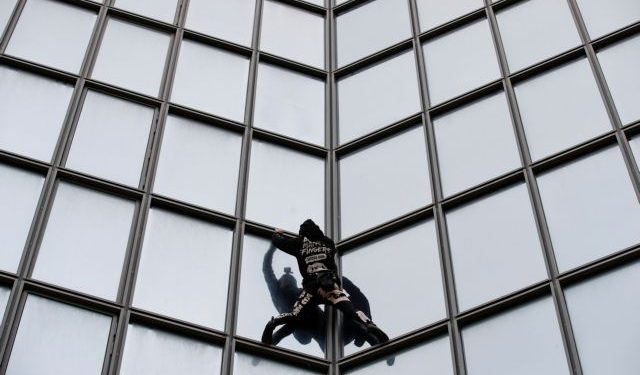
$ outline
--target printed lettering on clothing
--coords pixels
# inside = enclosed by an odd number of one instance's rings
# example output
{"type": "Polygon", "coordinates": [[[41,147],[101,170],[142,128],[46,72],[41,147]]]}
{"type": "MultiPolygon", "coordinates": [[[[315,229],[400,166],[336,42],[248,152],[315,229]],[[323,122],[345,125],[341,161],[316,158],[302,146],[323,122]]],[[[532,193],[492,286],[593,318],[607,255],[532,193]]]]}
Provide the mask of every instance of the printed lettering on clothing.
{"type": "Polygon", "coordinates": [[[309,256],[305,258],[305,263],[307,264],[315,262],[322,260],[327,259],[327,255],[325,254],[318,254],[310,256],[309,256]]]}

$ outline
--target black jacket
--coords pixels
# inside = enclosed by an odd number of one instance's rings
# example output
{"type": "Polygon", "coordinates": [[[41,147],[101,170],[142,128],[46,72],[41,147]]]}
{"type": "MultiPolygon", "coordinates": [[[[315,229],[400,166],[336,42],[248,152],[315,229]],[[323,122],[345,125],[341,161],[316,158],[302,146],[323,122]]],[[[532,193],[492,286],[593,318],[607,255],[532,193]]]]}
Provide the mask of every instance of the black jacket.
{"type": "Polygon", "coordinates": [[[335,274],[337,270],[335,259],[336,250],[334,242],[326,236],[322,239],[317,241],[312,241],[305,237],[300,237],[288,238],[277,233],[272,236],[272,243],[279,249],[295,257],[298,264],[300,274],[303,278],[303,284],[313,279],[318,273],[325,272],[331,272],[335,274]]]}

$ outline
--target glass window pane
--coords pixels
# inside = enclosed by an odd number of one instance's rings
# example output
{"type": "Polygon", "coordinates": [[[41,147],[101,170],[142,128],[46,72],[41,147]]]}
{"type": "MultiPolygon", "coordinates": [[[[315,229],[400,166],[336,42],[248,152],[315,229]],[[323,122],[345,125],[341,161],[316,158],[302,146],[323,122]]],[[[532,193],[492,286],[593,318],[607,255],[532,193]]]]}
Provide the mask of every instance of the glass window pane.
{"type": "Polygon", "coordinates": [[[11,16],[16,4],[17,0],[6,0],[0,2],[0,37],[1,37],[6,26],[11,16]]]}
{"type": "Polygon", "coordinates": [[[640,263],[635,262],[567,289],[565,293],[571,319],[571,323],[576,340],[582,368],[585,375],[607,374],[630,375],[636,374],[640,365],[640,359],[633,348],[637,347],[640,337],[640,299],[634,297],[640,293],[640,263]]]}
{"type": "MultiPolygon", "coordinates": [[[[373,321],[391,337],[395,337],[444,318],[446,313],[435,225],[432,221],[427,221],[370,243],[342,256],[342,265],[343,275],[353,282],[368,300],[373,321]],[[410,308],[398,308],[409,304],[410,308]]],[[[349,343],[345,348],[345,354],[350,354],[360,349],[353,343],[349,343]]]]}
{"type": "Polygon", "coordinates": [[[640,168],[640,137],[638,136],[637,136],[629,140],[629,143],[631,147],[632,151],[635,157],[636,163],[640,168]]]}
{"type": "Polygon", "coordinates": [[[59,2],[47,0],[28,0],[21,14],[6,51],[9,54],[44,64],[59,69],[75,72],[79,72],[95,21],[97,17],[95,13],[81,8],[65,5],[59,2]]]}
{"type": "Polygon", "coordinates": [[[422,31],[425,31],[441,25],[477,9],[484,7],[484,4],[482,0],[460,0],[443,2],[440,0],[417,0],[419,16],[420,27],[422,31]]]}
{"type": "Polygon", "coordinates": [[[339,15],[336,19],[337,27],[337,51],[338,65],[342,66],[360,59],[392,45],[412,37],[411,23],[409,16],[409,3],[405,1],[389,0],[377,0],[365,4],[344,14],[339,15]]]}
{"type": "Polygon", "coordinates": [[[468,375],[477,375],[508,374],[531,375],[547,374],[552,375],[569,374],[563,344],[554,306],[550,297],[531,302],[467,327],[463,328],[462,332],[468,375]]]}
{"type": "Polygon", "coordinates": [[[638,105],[638,98],[640,94],[640,70],[638,70],[635,63],[640,59],[640,36],[636,36],[632,38],[604,49],[597,54],[599,60],[618,113],[623,125],[627,124],[640,119],[640,105],[638,105]]]}
{"type": "Polygon", "coordinates": [[[2,238],[2,250],[0,254],[0,269],[15,273],[17,272],[22,253],[29,233],[44,180],[43,176],[5,165],[0,164],[0,212],[0,238],[2,238]]]}
{"type": "Polygon", "coordinates": [[[206,326],[224,329],[228,279],[233,231],[214,224],[159,209],[151,209],[146,229],[133,303],[137,307],[206,326]]]}
{"type": "Polygon", "coordinates": [[[386,375],[391,373],[407,375],[453,375],[452,358],[449,341],[448,337],[443,337],[401,352],[396,355],[389,357],[350,371],[346,371],[345,374],[362,375],[386,375]]]}
{"type": "Polygon", "coordinates": [[[185,40],[181,46],[171,98],[174,102],[240,122],[244,121],[244,114],[249,65],[249,59],[226,51],[199,43],[185,40]]]}
{"type": "Polygon", "coordinates": [[[3,320],[4,314],[7,306],[11,291],[10,289],[3,286],[0,286],[0,322],[4,321],[3,320]]]}
{"type": "Polygon", "coordinates": [[[637,243],[640,239],[640,207],[632,187],[630,179],[618,147],[611,147],[587,157],[570,163],[538,177],[538,182],[558,266],[561,272],[599,258],[637,243]]]}
{"type": "Polygon", "coordinates": [[[514,72],[547,58],[558,54],[573,47],[581,44],[570,10],[566,1],[562,0],[527,0],[496,14],[497,19],[510,70],[514,72]]]}
{"type": "Polygon", "coordinates": [[[540,76],[515,86],[518,103],[532,159],[536,160],[597,136],[612,129],[605,107],[587,61],[583,60],[546,72],[540,76]]]}
{"type": "Polygon", "coordinates": [[[66,164],[67,167],[133,186],[138,186],[143,165],[152,122],[155,109],[113,97],[95,92],[88,92],[85,99],[80,117],[73,137],[73,141],[66,164]]]}
{"type": "Polygon", "coordinates": [[[340,172],[341,214],[341,237],[344,238],[424,206],[432,201],[427,154],[425,142],[424,129],[420,126],[387,140],[372,145],[363,150],[342,158],[339,163],[340,172]]]}
{"type": "Polygon", "coordinates": [[[8,363],[7,375],[38,374],[96,375],[101,375],[108,340],[112,317],[91,311],[82,309],[36,296],[31,294],[27,299],[21,319],[17,334],[8,363]]]}
{"type": "Polygon", "coordinates": [[[143,374],[166,375],[184,374],[197,375],[211,375],[220,373],[222,351],[220,347],[193,339],[159,331],[139,325],[130,324],[128,328],[120,371],[120,375],[136,375],[143,374]]]}
{"type": "Polygon", "coordinates": [[[462,311],[520,289],[547,278],[543,255],[527,190],[524,184],[506,189],[446,213],[459,309],[462,311]]]}
{"type": "Polygon", "coordinates": [[[0,148],[48,162],[52,157],[66,114],[73,90],[73,86],[9,68],[0,67],[0,148]]]}
{"type": "Polygon", "coordinates": [[[115,6],[131,12],[137,13],[169,23],[173,23],[177,5],[177,0],[116,0],[115,6]]]}
{"type": "MultiPolygon", "coordinates": [[[[302,291],[302,282],[298,269],[296,259],[282,251],[271,248],[271,240],[249,235],[244,237],[237,326],[237,334],[259,341],[264,328],[270,317],[291,311],[295,301],[302,291]],[[285,284],[285,282],[295,282],[295,287],[291,284],[285,284]]],[[[284,338],[277,345],[288,349],[300,351],[313,355],[324,357],[327,327],[323,307],[319,306],[305,312],[305,323],[291,335],[284,338]]]]}
{"type": "Polygon", "coordinates": [[[188,13],[186,21],[186,27],[193,30],[247,46],[251,45],[253,23],[254,17],[255,0],[189,0],[188,13]]]}
{"type": "Polygon", "coordinates": [[[169,35],[141,26],[136,26],[132,24],[114,19],[109,19],[92,74],[93,78],[152,96],[158,96],[170,39],[169,35]]]}
{"type": "Polygon", "coordinates": [[[233,375],[250,375],[258,373],[266,375],[295,375],[316,374],[316,372],[296,367],[286,364],[247,354],[235,352],[234,361],[233,375]]]}
{"type": "Polygon", "coordinates": [[[610,0],[606,1],[596,0],[577,0],[581,14],[585,22],[590,35],[591,39],[595,39],[605,34],[633,23],[640,20],[640,2],[633,0],[610,0]]]}
{"type": "Polygon", "coordinates": [[[233,214],[235,207],[238,173],[242,135],[217,128],[213,126],[182,118],[169,116],[166,121],[155,180],[154,191],[167,196],[177,198],[198,205],[233,214]]]}
{"type": "Polygon", "coordinates": [[[501,76],[490,31],[486,20],[481,20],[463,28],[446,34],[428,42],[424,46],[424,53],[431,104],[435,105],[470,90],[488,83],[501,76]]]}
{"type": "Polygon", "coordinates": [[[33,274],[35,278],[112,300],[116,298],[135,207],[134,202],[65,183],[60,183],[57,189],[56,196],[38,254],[37,262],[33,274]]]}
{"type": "Polygon", "coordinates": [[[506,100],[504,93],[501,92],[464,106],[435,119],[434,124],[436,140],[438,145],[438,157],[444,195],[448,196],[504,174],[521,166],[517,145],[506,100]]]}
{"type": "Polygon", "coordinates": [[[338,83],[338,103],[340,131],[340,142],[344,143],[415,114],[421,111],[421,104],[416,70],[413,51],[409,51],[394,58],[342,79],[338,83]]]}
{"type": "Polygon", "coordinates": [[[247,200],[246,216],[252,220],[297,232],[301,223],[308,218],[312,219],[322,227],[324,222],[325,180],[324,181],[325,163],[322,158],[307,155],[260,141],[254,141],[252,145],[247,200]]]}
{"type": "Polygon", "coordinates": [[[256,95],[254,125],[258,127],[312,143],[324,145],[325,133],[325,107],[324,103],[325,97],[325,84],[322,80],[313,78],[269,64],[260,64],[259,66],[256,95]]]}
{"type": "Polygon", "coordinates": [[[262,27],[260,39],[260,46],[261,50],[312,66],[322,69],[324,68],[324,18],[303,10],[272,1],[266,0],[264,4],[262,18],[262,27]]]}

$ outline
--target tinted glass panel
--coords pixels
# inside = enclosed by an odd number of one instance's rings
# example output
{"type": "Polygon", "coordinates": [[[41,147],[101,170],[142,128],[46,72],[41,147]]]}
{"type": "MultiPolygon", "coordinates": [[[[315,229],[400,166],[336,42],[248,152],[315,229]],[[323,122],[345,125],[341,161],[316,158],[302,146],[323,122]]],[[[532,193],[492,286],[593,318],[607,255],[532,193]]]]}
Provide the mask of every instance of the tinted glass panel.
{"type": "Polygon", "coordinates": [[[559,268],[564,271],[635,244],[640,240],[640,206],[632,188],[630,179],[618,147],[611,147],[585,158],[580,159],[543,175],[538,178],[540,192],[559,268]]]}
{"type": "Polygon", "coordinates": [[[611,0],[607,1],[595,0],[577,0],[580,10],[581,15],[585,21],[587,28],[592,39],[597,38],[605,34],[640,20],[640,2],[633,0],[611,0]]]}
{"type": "Polygon", "coordinates": [[[344,143],[414,114],[421,110],[418,82],[414,59],[414,53],[410,51],[338,81],[338,101],[340,142],[344,143]]]}
{"type": "Polygon", "coordinates": [[[177,117],[169,116],[166,122],[155,180],[154,191],[167,196],[174,197],[198,205],[230,213],[234,213],[241,143],[242,135],[219,129],[213,126],[177,117]]]}
{"type": "Polygon", "coordinates": [[[235,353],[233,374],[238,375],[250,375],[258,372],[267,375],[293,375],[316,374],[314,372],[289,365],[258,357],[242,353],[235,353]]]}
{"type": "Polygon", "coordinates": [[[320,145],[324,145],[325,132],[324,113],[325,86],[324,81],[310,77],[268,64],[260,64],[259,68],[256,92],[255,113],[254,122],[255,126],[302,140],[320,145]]]}
{"type": "MultiPolygon", "coordinates": [[[[435,227],[433,221],[427,221],[366,245],[342,256],[342,274],[354,283],[368,300],[373,321],[391,337],[395,337],[441,319],[446,315],[438,250],[435,227]]],[[[359,349],[353,343],[349,343],[345,348],[345,354],[349,354],[359,349]]]]}
{"type": "Polygon", "coordinates": [[[3,319],[4,315],[11,291],[9,288],[4,287],[0,287],[0,323],[3,319]]]}
{"type": "Polygon", "coordinates": [[[634,297],[640,293],[640,263],[636,262],[569,288],[565,292],[567,302],[570,314],[573,331],[576,338],[582,368],[585,375],[602,375],[609,374],[634,375],[640,367],[640,359],[632,348],[636,347],[640,336],[640,300],[634,297]]]}
{"type": "Polygon", "coordinates": [[[66,5],[59,2],[47,0],[28,0],[21,14],[6,51],[8,54],[34,61],[59,69],[75,72],[79,72],[96,18],[96,14],[85,9],[66,5]]]}
{"type": "Polygon", "coordinates": [[[424,46],[424,52],[431,105],[435,105],[453,97],[480,86],[500,77],[500,73],[490,31],[486,20],[481,20],[463,28],[446,34],[428,42],[424,46]]]}
{"type": "Polygon", "coordinates": [[[244,117],[244,113],[249,61],[246,57],[241,56],[202,44],[186,40],[182,43],[171,98],[175,102],[223,117],[242,122],[244,117]]]}
{"type": "Polygon", "coordinates": [[[633,153],[635,157],[636,163],[639,167],[640,165],[640,137],[636,136],[636,137],[629,140],[629,143],[631,147],[633,153]]]}
{"type": "Polygon", "coordinates": [[[362,6],[336,17],[337,29],[337,49],[338,65],[342,66],[362,58],[406,39],[411,38],[412,34],[409,13],[409,3],[405,1],[389,0],[378,0],[366,3],[362,6]]]}
{"type": "Polygon", "coordinates": [[[126,200],[65,183],[60,183],[40,248],[35,268],[32,277],[112,300],[116,298],[135,207],[135,202],[126,200]]]}
{"type": "Polygon", "coordinates": [[[438,152],[443,191],[446,196],[450,195],[496,177],[521,166],[516,141],[506,100],[504,93],[499,93],[489,97],[464,106],[434,120],[435,133],[438,146],[438,152]]]}
{"type": "Polygon", "coordinates": [[[9,151],[22,154],[37,159],[47,161],[51,159],[67,110],[73,90],[72,86],[0,66],[0,147],[9,151]]]}
{"type": "Polygon", "coordinates": [[[341,237],[345,238],[358,232],[419,208],[431,202],[431,191],[428,164],[423,127],[417,127],[392,138],[368,147],[363,150],[347,156],[340,160],[341,226],[341,237]]]}
{"type": "Polygon", "coordinates": [[[42,176],[9,166],[0,164],[0,212],[0,238],[2,238],[2,251],[0,251],[0,269],[11,272],[16,273],[32,222],[44,180],[42,176]]]}
{"type": "Polygon", "coordinates": [[[170,39],[169,35],[141,26],[137,26],[111,18],[108,22],[95,65],[93,69],[92,77],[107,82],[148,95],[155,96],[159,94],[161,80],[165,64],[170,39]]]}
{"type": "Polygon", "coordinates": [[[188,14],[186,22],[186,27],[202,33],[207,34],[247,46],[251,45],[252,30],[254,15],[255,0],[189,0],[188,14]]]}
{"type": "Polygon", "coordinates": [[[472,375],[510,374],[529,375],[549,374],[554,375],[569,374],[563,344],[554,306],[551,298],[544,298],[518,307],[465,328],[462,331],[467,368],[467,374],[472,375]]]}
{"type": "MultiPolygon", "coordinates": [[[[286,313],[291,311],[294,302],[302,291],[302,282],[295,258],[279,250],[270,247],[271,243],[269,239],[252,236],[244,237],[237,326],[237,334],[259,341],[265,325],[271,316],[276,316],[281,313],[286,313]]],[[[319,306],[310,309],[305,318],[310,324],[304,326],[308,329],[298,329],[291,335],[285,337],[276,345],[286,348],[300,351],[317,356],[324,357],[327,327],[323,308],[319,306]]]]}
{"type": "Polygon", "coordinates": [[[640,58],[640,36],[636,36],[623,42],[616,44],[601,51],[597,55],[619,115],[623,125],[634,121],[640,119],[640,105],[638,105],[638,98],[640,94],[640,70],[637,69],[635,64],[640,58]]]}
{"type": "Polygon", "coordinates": [[[264,51],[319,68],[324,68],[324,19],[314,14],[286,5],[272,1],[266,0],[264,4],[262,18],[262,27],[260,39],[260,48],[264,51]]]}
{"type": "Polygon", "coordinates": [[[566,1],[562,0],[527,0],[498,13],[497,18],[511,73],[517,71],[544,59],[560,53],[575,46],[581,44],[570,10],[566,1]]]}
{"type": "Polygon", "coordinates": [[[146,231],[140,262],[133,304],[138,307],[202,325],[223,329],[226,305],[228,278],[232,236],[232,230],[209,223],[158,209],[151,209],[146,231]]]}
{"type": "Polygon", "coordinates": [[[15,7],[16,1],[18,0],[6,0],[1,2],[0,3],[0,36],[1,36],[15,7]]]}
{"type": "Polygon", "coordinates": [[[216,346],[184,337],[148,328],[144,326],[129,324],[120,371],[120,375],[136,375],[143,374],[166,375],[184,374],[197,375],[211,375],[220,373],[222,349],[216,346]]]}
{"type": "Polygon", "coordinates": [[[518,103],[532,159],[536,160],[574,145],[587,140],[612,129],[608,117],[605,107],[587,61],[583,60],[549,71],[538,77],[515,86],[518,103]]]}
{"type": "Polygon", "coordinates": [[[464,310],[545,279],[547,274],[533,214],[526,187],[523,183],[514,187],[499,192],[447,213],[447,220],[459,309],[464,310]]]}
{"type": "Polygon", "coordinates": [[[173,23],[177,4],[177,0],[116,0],[115,6],[131,12],[137,13],[169,23],[173,23]]]}
{"type": "Polygon", "coordinates": [[[418,8],[420,27],[422,31],[430,29],[445,23],[465,14],[477,9],[481,8],[485,5],[482,0],[460,0],[443,2],[440,0],[417,0],[417,4],[418,8]]]}
{"type": "Polygon", "coordinates": [[[252,145],[247,200],[247,217],[252,220],[297,232],[300,224],[309,217],[322,227],[324,222],[324,160],[318,157],[304,155],[298,152],[276,146],[260,141],[254,141],[252,145]]]}
{"type": "Polygon", "coordinates": [[[94,92],[88,92],[82,110],[73,139],[66,166],[84,172],[133,186],[138,186],[145,156],[154,110],[148,107],[94,92]]]}
{"type": "Polygon", "coordinates": [[[112,318],[105,315],[56,302],[36,296],[30,295],[27,299],[21,319],[16,338],[10,356],[7,371],[7,375],[40,374],[101,375],[112,318]]]}

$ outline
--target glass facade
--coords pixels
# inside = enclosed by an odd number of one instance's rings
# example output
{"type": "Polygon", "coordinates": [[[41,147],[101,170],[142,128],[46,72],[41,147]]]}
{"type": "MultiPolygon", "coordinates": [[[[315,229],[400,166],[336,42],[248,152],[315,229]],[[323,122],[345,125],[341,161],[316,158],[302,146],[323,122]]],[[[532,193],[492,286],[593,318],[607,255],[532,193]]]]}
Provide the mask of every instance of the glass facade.
{"type": "Polygon", "coordinates": [[[635,67],[640,53],[640,6],[633,0],[325,0],[0,0],[0,374],[207,374],[415,374],[480,375],[513,374],[629,375],[637,373],[640,340],[638,295],[640,244],[640,75],[635,67]],[[270,317],[281,312],[282,282],[289,279],[300,289],[301,280],[295,259],[270,247],[269,235],[275,227],[293,234],[307,217],[317,222],[337,243],[344,286],[357,308],[367,312],[392,340],[372,349],[331,306],[312,310],[316,324],[293,332],[274,347],[260,344],[262,329],[270,317]]]}

